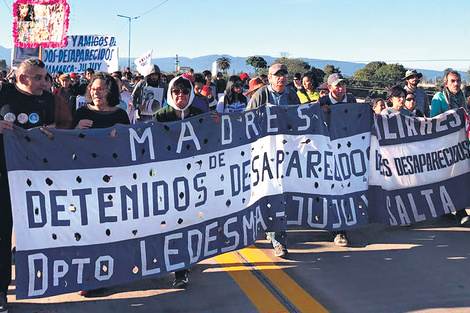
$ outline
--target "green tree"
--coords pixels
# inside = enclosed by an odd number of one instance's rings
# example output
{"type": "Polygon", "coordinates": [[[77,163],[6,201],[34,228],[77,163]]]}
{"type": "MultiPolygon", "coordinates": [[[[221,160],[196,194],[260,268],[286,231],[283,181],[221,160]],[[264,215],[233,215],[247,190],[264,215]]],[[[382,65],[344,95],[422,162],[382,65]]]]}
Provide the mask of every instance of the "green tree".
{"type": "Polygon", "coordinates": [[[324,76],[324,81],[327,81],[328,77],[329,76],[334,73],[341,73],[339,66],[337,69],[334,65],[328,64],[323,69],[325,75],[324,76]]]}
{"type": "Polygon", "coordinates": [[[217,68],[221,70],[225,75],[230,67],[230,65],[231,59],[227,57],[219,57],[216,61],[217,65],[217,68]]]}
{"type": "Polygon", "coordinates": [[[247,58],[246,63],[248,65],[252,66],[255,70],[256,74],[258,74],[260,70],[260,69],[264,69],[267,68],[267,64],[266,60],[262,57],[258,56],[251,56],[247,58]]]}
{"type": "Polygon", "coordinates": [[[381,61],[376,61],[368,63],[364,68],[363,68],[356,71],[353,75],[352,80],[356,82],[369,83],[373,82],[373,77],[378,70],[382,67],[386,65],[386,63],[381,61]]]}
{"type": "Polygon", "coordinates": [[[373,76],[372,79],[376,82],[376,86],[385,87],[391,86],[402,82],[404,76],[407,70],[400,64],[388,64],[390,65],[385,65],[379,68],[373,76]]]}
{"type": "Polygon", "coordinates": [[[288,69],[289,75],[291,79],[295,73],[304,73],[310,70],[311,66],[306,62],[301,59],[294,59],[292,58],[282,57],[275,60],[275,63],[281,63],[285,65],[288,69]]]}

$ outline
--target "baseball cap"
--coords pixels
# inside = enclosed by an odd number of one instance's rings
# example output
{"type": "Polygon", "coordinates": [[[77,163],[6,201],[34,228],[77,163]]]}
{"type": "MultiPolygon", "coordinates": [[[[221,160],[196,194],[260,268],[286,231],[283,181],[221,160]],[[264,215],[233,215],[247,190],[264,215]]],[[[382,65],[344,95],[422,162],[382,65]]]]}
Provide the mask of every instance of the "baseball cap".
{"type": "Polygon", "coordinates": [[[285,71],[287,74],[288,72],[286,65],[279,63],[273,63],[269,68],[268,74],[272,75],[276,74],[279,71],[285,71]]]}
{"type": "Polygon", "coordinates": [[[332,86],[337,84],[343,81],[346,81],[340,73],[332,73],[328,78],[328,85],[332,86]]]}

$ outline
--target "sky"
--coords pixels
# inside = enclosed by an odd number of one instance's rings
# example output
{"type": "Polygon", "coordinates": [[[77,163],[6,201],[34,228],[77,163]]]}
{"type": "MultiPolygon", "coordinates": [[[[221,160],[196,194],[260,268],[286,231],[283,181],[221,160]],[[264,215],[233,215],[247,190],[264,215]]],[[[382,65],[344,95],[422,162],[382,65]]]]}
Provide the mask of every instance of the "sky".
{"type": "MultiPolygon", "coordinates": [[[[359,62],[383,61],[387,63],[399,63],[408,68],[443,70],[449,67],[466,72],[470,67],[470,47],[468,19],[470,0],[445,1],[441,0],[396,0],[392,1],[362,0],[294,0],[290,1],[270,0],[136,0],[126,1],[104,0],[68,0],[70,7],[69,35],[108,34],[116,36],[120,57],[128,57],[129,33],[129,19],[119,18],[118,14],[138,18],[131,21],[131,58],[138,57],[153,48],[153,58],[181,56],[191,58],[214,54],[225,54],[242,57],[257,55],[266,55],[278,57],[285,52],[292,58],[307,58],[359,62]]],[[[13,46],[11,26],[13,0],[0,0],[0,20],[4,28],[0,35],[0,45],[9,48],[13,46]]]]}

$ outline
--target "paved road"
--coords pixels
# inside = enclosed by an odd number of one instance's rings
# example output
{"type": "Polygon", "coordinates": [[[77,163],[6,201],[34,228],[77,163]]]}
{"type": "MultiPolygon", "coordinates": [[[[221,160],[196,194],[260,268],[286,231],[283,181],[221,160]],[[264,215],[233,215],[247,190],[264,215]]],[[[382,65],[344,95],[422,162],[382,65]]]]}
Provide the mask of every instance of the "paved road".
{"type": "Polygon", "coordinates": [[[10,313],[81,312],[175,312],[222,313],[257,312],[324,312],[353,313],[448,312],[453,313],[470,312],[470,228],[455,227],[455,222],[444,218],[409,227],[387,227],[380,225],[372,225],[348,232],[352,246],[345,248],[336,247],[332,242],[332,234],[322,231],[289,231],[289,259],[274,258],[268,242],[261,240],[254,246],[203,261],[191,269],[190,284],[186,290],[172,289],[172,277],[168,275],[135,283],[122,285],[107,289],[95,297],[87,298],[72,294],[40,299],[15,301],[13,285],[8,296],[11,304],[10,313]]]}

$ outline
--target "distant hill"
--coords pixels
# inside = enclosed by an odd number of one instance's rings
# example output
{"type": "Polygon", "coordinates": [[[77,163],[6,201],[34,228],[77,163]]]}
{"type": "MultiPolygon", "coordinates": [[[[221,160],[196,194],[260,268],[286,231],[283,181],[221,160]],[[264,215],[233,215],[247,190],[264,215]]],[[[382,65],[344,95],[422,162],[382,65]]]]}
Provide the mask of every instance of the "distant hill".
{"type": "MultiPolygon", "coordinates": [[[[197,73],[207,69],[211,71],[212,63],[222,56],[227,57],[231,59],[231,65],[228,74],[244,72],[250,73],[254,72],[253,68],[245,63],[247,57],[235,57],[228,55],[208,55],[195,58],[190,58],[179,56],[180,66],[185,66],[193,68],[197,73]]],[[[347,76],[352,76],[355,71],[364,67],[365,63],[359,63],[330,60],[322,60],[318,59],[302,58],[302,60],[317,68],[323,69],[327,64],[331,64],[337,67],[339,67],[342,73],[347,76]]],[[[175,57],[168,57],[166,58],[158,58],[152,59],[153,63],[158,65],[163,71],[171,72],[174,71],[175,65],[175,57]]],[[[416,69],[429,79],[433,79],[442,76],[442,71],[438,71],[421,69],[416,69]]],[[[11,60],[11,49],[0,46],[0,59],[6,59],[8,65],[10,66],[11,60]]],[[[128,58],[119,58],[119,65],[124,68],[128,63],[128,58]]],[[[261,56],[270,64],[274,62],[277,57],[266,56],[261,56]]],[[[464,80],[467,76],[466,72],[460,72],[464,80]]]]}

